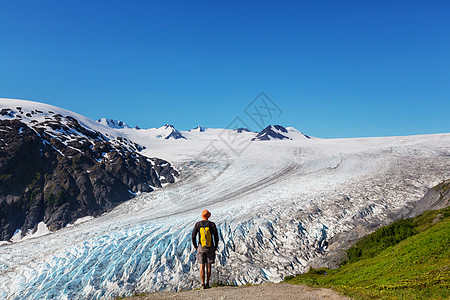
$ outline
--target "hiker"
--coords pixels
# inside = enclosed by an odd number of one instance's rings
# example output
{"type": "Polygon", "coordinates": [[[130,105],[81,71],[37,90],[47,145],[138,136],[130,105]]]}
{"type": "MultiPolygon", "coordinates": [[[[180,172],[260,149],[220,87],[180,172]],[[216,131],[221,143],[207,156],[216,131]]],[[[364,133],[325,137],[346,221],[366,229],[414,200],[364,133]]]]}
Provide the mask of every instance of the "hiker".
{"type": "Polygon", "coordinates": [[[211,214],[208,210],[202,210],[202,221],[198,221],[195,225],[192,234],[192,242],[197,252],[197,259],[200,265],[200,276],[203,289],[207,289],[210,287],[209,284],[211,273],[211,267],[215,260],[215,252],[218,246],[218,232],[215,223],[208,220],[211,214]],[[199,235],[199,244],[197,244],[197,235],[199,235]],[[205,267],[206,269],[206,284],[205,281],[205,267]]]}

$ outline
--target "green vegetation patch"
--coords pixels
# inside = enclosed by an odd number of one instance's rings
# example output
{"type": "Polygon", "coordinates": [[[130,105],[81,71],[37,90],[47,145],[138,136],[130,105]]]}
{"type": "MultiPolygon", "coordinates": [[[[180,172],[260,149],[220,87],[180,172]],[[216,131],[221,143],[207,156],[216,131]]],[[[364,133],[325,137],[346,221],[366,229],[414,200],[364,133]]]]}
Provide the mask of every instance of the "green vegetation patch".
{"type": "Polygon", "coordinates": [[[360,249],[348,251],[349,258],[346,264],[337,269],[311,269],[305,274],[284,278],[288,283],[315,285],[333,288],[357,299],[448,299],[450,295],[450,208],[427,212],[413,219],[401,220],[380,229],[363,239],[350,249],[360,249]],[[397,241],[403,237],[403,241],[397,241]]]}
{"type": "Polygon", "coordinates": [[[364,237],[353,246],[346,251],[348,260],[343,262],[343,264],[355,262],[359,260],[374,257],[386,249],[399,243],[409,237],[417,233],[414,220],[410,218],[411,219],[401,219],[387,226],[382,227],[378,229],[373,233],[364,237]]]}
{"type": "Polygon", "coordinates": [[[5,181],[9,180],[12,176],[12,174],[4,174],[0,175],[0,183],[4,181],[5,181]]]}
{"type": "Polygon", "coordinates": [[[63,189],[58,189],[56,193],[50,193],[45,200],[45,203],[49,206],[53,206],[55,207],[64,202],[64,201],[66,197],[66,191],[63,189]]]}

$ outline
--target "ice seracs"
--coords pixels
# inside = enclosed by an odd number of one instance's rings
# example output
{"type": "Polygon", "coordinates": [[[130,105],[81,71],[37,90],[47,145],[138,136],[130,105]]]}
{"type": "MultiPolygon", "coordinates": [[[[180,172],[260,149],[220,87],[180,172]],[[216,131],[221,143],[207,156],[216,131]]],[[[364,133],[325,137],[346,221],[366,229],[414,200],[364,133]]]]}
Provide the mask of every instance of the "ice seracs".
{"type": "Polygon", "coordinates": [[[101,216],[42,237],[22,241],[18,244],[0,245],[0,299],[112,299],[116,297],[161,290],[184,290],[198,287],[198,266],[190,240],[191,231],[205,206],[212,212],[221,236],[216,263],[213,268],[213,278],[224,282],[240,284],[282,280],[283,276],[304,272],[314,263],[336,249],[341,249],[360,236],[410,212],[429,188],[450,177],[450,134],[402,137],[326,140],[302,138],[269,142],[248,142],[253,133],[236,134],[248,138],[245,150],[237,154],[231,148],[229,139],[222,141],[218,136],[229,133],[221,129],[209,129],[203,133],[190,133],[192,139],[179,141],[149,138],[150,132],[129,129],[128,139],[143,134],[141,143],[161,155],[167,153],[182,175],[176,183],[150,193],[143,193],[101,216]],[[213,140],[216,151],[203,151],[213,140]]]}

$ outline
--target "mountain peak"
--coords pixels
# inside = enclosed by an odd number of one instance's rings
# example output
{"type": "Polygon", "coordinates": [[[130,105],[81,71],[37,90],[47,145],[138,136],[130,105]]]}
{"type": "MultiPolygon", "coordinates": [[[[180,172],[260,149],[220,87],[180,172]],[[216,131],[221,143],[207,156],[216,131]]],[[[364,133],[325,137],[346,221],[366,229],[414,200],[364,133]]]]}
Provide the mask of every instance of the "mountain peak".
{"type": "Polygon", "coordinates": [[[204,127],[198,126],[194,128],[189,130],[189,132],[205,132],[206,128],[204,127]]]}
{"type": "Polygon", "coordinates": [[[234,130],[235,131],[239,133],[246,132],[250,132],[252,131],[247,128],[246,128],[241,127],[234,130]]]}
{"type": "Polygon", "coordinates": [[[165,125],[161,127],[156,129],[158,134],[156,136],[157,138],[172,139],[187,139],[181,133],[181,132],[176,129],[175,128],[174,126],[169,124],[165,124],[165,125]]]}
{"type": "Polygon", "coordinates": [[[103,124],[112,128],[119,129],[128,128],[132,128],[125,123],[123,121],[111,119],[105,118],[100,118],[102,119],[98,119],[97,122],[103,124]]]}
{"type": "Polygon", "coordinates": [[[269,125],[264,129],[260,132],[258,133],[256,137],[252,138],[252,141],[256,141],[277,140],[290,140],[297,139],[298,137],[310,139],[310,137],[302,133],[296,129],[292,127],[288,127],[286,128],[280,125],[269,125]]]}
{"type": "Polygon", "coordinates": [[[251,140],[253,141],[274,140],[275,140],[292,139],[285,135],[285,134],[289,133],[288,132],[286,128],[280,125],[270,125],[257,134],[258,135],[251,140]]]}

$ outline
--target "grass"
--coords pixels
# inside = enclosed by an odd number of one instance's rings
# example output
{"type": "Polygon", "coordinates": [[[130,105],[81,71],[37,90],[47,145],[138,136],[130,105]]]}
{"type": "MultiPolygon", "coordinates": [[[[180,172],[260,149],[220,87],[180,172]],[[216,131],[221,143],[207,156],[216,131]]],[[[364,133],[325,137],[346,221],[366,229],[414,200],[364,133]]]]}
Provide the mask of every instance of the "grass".
{"type": "Polygon", "coordinates": [[[346,251],[348,260],[344,261],[343,264],[352,263],[362,259],[374,257],[379,254],[384,250],[399,243],[409,237],[414,235],[418,232],[415,226],[415,221],[410,218],[408,219],[403,219],[395,222],[387,226],[380,228],[370,235],[364,237],[353,246],[346,251]]]}
{"type": "Polygon", "coordinates": [[[333,288],[355,299],[450,299],[450,207],[445,209],[427,212],[413,219],[401,220],[380,229],[359,241],[355,246],[347,250],[348,260],[337,269],[310,269],[307,273],[295,276],[286,277],[285,281],[289,283],[328,287],[333,288]]]}

